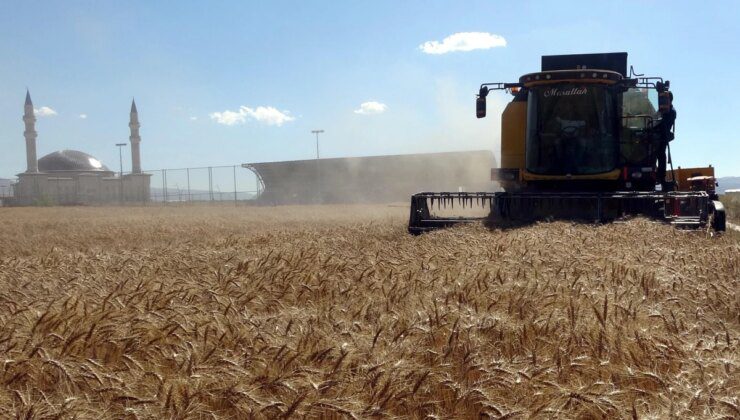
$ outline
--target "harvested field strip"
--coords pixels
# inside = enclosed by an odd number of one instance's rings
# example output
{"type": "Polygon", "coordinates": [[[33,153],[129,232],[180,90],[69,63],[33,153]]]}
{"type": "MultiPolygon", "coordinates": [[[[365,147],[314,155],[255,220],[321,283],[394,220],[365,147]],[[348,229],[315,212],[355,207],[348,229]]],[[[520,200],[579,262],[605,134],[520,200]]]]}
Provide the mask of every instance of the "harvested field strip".
{"type": "Polygon", "coordinates": [[[338,207],[224,208],[202,209],[1,209],[7,224],[0,226],[0,417],[252,417],[462,417],[527,418],[736,417],[740,415],[738,357],[740,330],[740,243],[730,236],[712,237],[705,232],[686,232],[641,219],[602,227],[549,223],[502,231],[467,226],[415,237],[405,234],[405,207],[338,207]]]}
{"type": "Polygon", "coordinates": [[[728,220],[735,226],[740,225],[740,206],[736,206],[738,207],[731,207],[729,210],[728,216],[728,220]]]}
{"type": "Polygon", "coordinates": [[[728,196],[724,196],[720,198],[726,208],[727,214],[727,220],[732,223],[736,225],[740,225],[740,203],[737,198],[732,199],[728,196]]]}

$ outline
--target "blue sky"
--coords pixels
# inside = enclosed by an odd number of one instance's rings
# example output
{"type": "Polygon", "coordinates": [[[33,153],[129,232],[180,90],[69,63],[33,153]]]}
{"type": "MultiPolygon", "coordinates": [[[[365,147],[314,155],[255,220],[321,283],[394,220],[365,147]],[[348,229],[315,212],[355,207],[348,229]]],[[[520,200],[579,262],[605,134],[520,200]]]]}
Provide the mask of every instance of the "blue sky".
{"type": "Polygon", "coordinates": [[[30,89],[35,108],[50,107],[57,114],[38,118],[39,156],[64,148],[86,151],[117,170],[118,151],[113,144],[128,140],[128,113],[132,96],[136,98],[142,125],[142,166],[153,169],[312,158],[316,153],[311,129],[322,128],[321,155],[331,157],[478,149],[498,150],[499,122],[495,112],[509,99],[502,95],[489,100],[489,118],[477,120],[474,114],[474,96],[481,82],[516,81],[521,74],[538,70],[541,54],[628,51],[636,71],[671,79],[678,114],[676,139],[671,145],[676,166],[715,165],[719,176],[740,175],[740,151],[735,118],[740,109],[739,40],[740,2],[599,2],[446,1],[406,1],[342,2],[335,1],[111,2],[3,1],[0,6],[0,177],[9,177],[25,169],[22,110],[26,86],[30,89]],[[428,55],[419,46],[461,32],[486,32],[505,39],[506,46],[428,55]]]}

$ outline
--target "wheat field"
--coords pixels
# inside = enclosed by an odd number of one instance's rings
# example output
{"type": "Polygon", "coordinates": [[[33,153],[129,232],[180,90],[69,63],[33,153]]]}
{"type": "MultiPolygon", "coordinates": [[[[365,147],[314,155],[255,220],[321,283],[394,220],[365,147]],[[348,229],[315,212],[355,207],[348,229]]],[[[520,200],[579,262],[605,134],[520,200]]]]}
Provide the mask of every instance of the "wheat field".
{"type": "Polygon", "coordinates": [[[556,222],[493,232],[474,224],[415,237],[405,234],[407,206],[309,206],[305,207],[25,208],[0,209],[0,417],[5,418],[499,418],[740,418],[740,296],[740,244],[737,235],[710,236],[706,231],[685,232],[641,219],[601,227],[556,222]]]}

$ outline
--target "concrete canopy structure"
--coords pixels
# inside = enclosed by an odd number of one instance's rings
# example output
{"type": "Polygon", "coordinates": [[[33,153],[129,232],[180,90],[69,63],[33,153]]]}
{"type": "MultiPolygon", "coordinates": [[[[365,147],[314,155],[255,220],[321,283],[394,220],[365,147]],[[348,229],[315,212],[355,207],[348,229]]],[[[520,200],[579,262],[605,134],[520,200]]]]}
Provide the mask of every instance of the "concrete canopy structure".
{"type": "Polygon", "coordinates": [[[278,162],[250,163],[241,165],[253,171],[261,181],[262,186],[258,201],[265,204],[349,203],[374,202],[406,202],[413,193],[424,191],[491,191],[495,186],[490,180],[490,170],[497,165],[491,151],[455,152],[305,160],[278,162]]]}
{"type": "Polygon", "coordinates": [[[130,117],[130,122],[132,149],[132,160],[135,164],[131,174],[118,176],[95,157],[83,152],[74,150],[62,150],[50,153],[37,160],[36,142],[37,136],[35,125],[36,119],[30,94],[27,90],[24,108],[24,115],[27,168],[26,172],[18,174],[18,181],[14,186],[12,205],[54,204],[74,205],[83,204],[100,204],[118,202],[144,202],[150,199],[150,174],[141,174],[139,152],[140,143],[138,113],[133,102],[130,117]]]}

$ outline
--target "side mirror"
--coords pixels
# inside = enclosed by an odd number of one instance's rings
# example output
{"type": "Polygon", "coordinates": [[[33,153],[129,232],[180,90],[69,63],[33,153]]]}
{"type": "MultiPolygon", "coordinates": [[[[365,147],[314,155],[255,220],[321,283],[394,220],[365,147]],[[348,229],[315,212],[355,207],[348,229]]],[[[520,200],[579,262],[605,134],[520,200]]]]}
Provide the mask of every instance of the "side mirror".
{"type": "Polygon", "coordinates": [[[476,99],[476,114],[477,118],[484,118],[486,115],[486,97],[484,96],[478,96],[476,99]]]}
{"type": "Polygon", "coordinates": [[[486,97],[489,92],[489,88],[486,86],[481,86],[478,95],[476,99],[476,114],[477,118],[484,118],[486,115],[486,97]]]}

